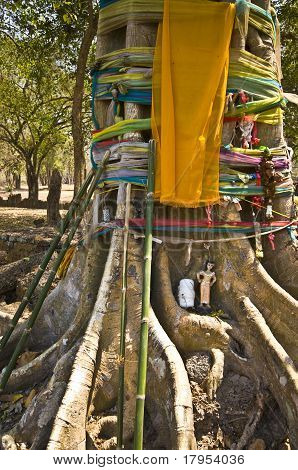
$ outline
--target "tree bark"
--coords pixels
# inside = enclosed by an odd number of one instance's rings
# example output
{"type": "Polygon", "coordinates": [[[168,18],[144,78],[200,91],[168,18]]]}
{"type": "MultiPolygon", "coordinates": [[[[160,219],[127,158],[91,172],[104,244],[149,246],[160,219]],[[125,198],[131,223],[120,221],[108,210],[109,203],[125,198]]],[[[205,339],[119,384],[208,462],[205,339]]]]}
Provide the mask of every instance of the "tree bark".
{"type": "Polygon", "coordinates": [[[15,189],[19,190],[20,188],[21,190],[21,174],[19,173],[15,173],[14,177],[15,189]]]}
{"type": "Polygon", "coordinates": [[[92,0],[89,0],[88,4],[89,14],[87,28],[83,37],[79,52],[76,74],[76,80],[73,94],[72,117],[72,132],[74,148],[74,193],[76,194],[82,183],[84,166],[85,165],[84,150],[84,138],[82,128],[82,114],[84,91],[84,83],[86,67],[90,48],[96,33],[98,17],[98,13],[93,8],[92,0]]]}
{"type": "Polygon", "coordinates": [[[33,270],[40,262],[43,256],[43,252],[35,255],[29,258],[24,258],[18,261],[5,265],[0,268],[0,295],[6,294],[12,291],[16,288],[17,283],[20,278],[33,270]]]}
{"type": "Polygon", "coordinates": [[[26,165],[27,180],[28,188],[29,195],[28,193],[28,199],[32,201],[33,204],[38,201],[39,187],[39,176],[35,170],[32,164],[28,163],[26,165]]]}
{"type": "Polygon", "coordinates": [[[55,225],[59,222],[61,218],[59,210],[59,204],[61,195],[62,179],[61,173],[56,169],[52,173],[49,188],[49,193],[47,199],[47,221],[48,225],[55,225]]]}

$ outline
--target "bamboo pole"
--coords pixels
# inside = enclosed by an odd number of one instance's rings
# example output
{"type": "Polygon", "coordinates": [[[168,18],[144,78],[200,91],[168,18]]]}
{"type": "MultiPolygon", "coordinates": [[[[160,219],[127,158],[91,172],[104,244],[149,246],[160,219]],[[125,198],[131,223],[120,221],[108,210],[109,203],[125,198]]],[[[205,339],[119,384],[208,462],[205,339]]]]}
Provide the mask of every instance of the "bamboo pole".
{"type": "Polygon", "coordinates": [[[130,213],[131,191],[131,185],[129,182],[126,187],[126,196],[125,219],[124,230],[123,253],[122,282],[121,309],[120,341],[119,364],[118,402],[117,411],[117,449],[123,449],[123,430],[124,408],[124,384],[125,362],[125,342],[127,319],[127,268],[129,225],[130,213]]]}
{"type": "Polygon", "coordinates": [[[18,342],[10,360],[2,375],[0,385],[0,392],[3,391],[16,364],[18,358],[23,349],[26,342],[29,336],[40,311],[44,301],[55,277],[58,269],[68,249],[78,227],[88,206],[101,176],[105,168],[105,166],[110,156],[109,150],[104,156],[102,162],[98,164],[98,168],[88,191],[87,196],[78,210],[78,214],[70,229],[69,233],[55,262],[47,280],[47,281],[42,290],[35,307],[26,323],[26,326],[18,342]]]}
{"type": "Polygon", "coordinates": [[[34,278],[30,284],[14,316],[11,321],[8,329],[0,341],[0,352],[7,343],[16,326],[31,298],[53,254],[57,248],[75,213],[75,212],[91,181],[94,176],[95,170],[92,169],[83,184],[78,193],[73,200],[65,217],[60,223],[59,232],[52,241],[51,244],[44,257],[34,278]]]}
{"type": "Polygon", "coordinates": [[[138,376],[135,421],[134,444],[134,450],[143,450],[143,444],[144,416],[147,370],[148,350],[149,313],[150,307],[151,274],[152,254],[152,233],[153,217],[154,199],[155,177],[155,164],[156,144],[154,140],[149,141],[148,166],[148,182],[146,212],[146,226],[144,248],[144,267],[143,278],[142,301],[142,309],[140,339],[139,352],[138,376]]]}

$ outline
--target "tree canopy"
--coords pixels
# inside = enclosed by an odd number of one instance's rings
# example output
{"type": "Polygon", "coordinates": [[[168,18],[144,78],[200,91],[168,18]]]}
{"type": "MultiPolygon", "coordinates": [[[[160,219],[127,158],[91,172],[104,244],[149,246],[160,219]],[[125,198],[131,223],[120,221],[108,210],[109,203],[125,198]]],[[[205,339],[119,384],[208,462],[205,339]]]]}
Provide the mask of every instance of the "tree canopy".
{"type": "Polygon", "coordinates": [[[0,58],[2,66],[1,72],[0,103],[1,122],[0,127],[0,140],[10,146],[20,159],[24,162],[27,174],[30,198],[36,198],[38,191],[38,179],[42,163],[47,157],[54,147],[61,143],[70,124],[71,90],[71,83],[68,75],[57,63],[54,56],[49,54],[44,55],[38,44],[36,39],[30,39],[23,41],[16,39],[12,41],[9,37],[5,36],[0,39],[0,58]]]}
{"type": "Polygon", "coordinates": [[[30,197],[36,200],[38,196],[38,176],[45,161],[57,146],[66,141],[71,130],[74,141],[74,157],[77,174],[78,186],[84,164],[84,148],[88,141],[88,133],[85,129],[90,128],[90,82],[87,65],[93,61],[91,45],[95,35],[97,16],[97,3],[87,0],[71,2],[63,1],[33,0],[29,1],[17,0],[9,0],[0,5],[0,39],[1,43],[2,81],[0,86],[1,106],[1,127],[0,140],[10,146],[25,163],[30,197]]]}
{"type": "MultiPolygon", "coordinates": [[[[297,75],[298,53],[297,45],[298,27],[297,16],[298,18],[298,2],[295,0],[274,0],[273,3],[277,10],[279,19],[281,24],[281,43],[283,80],[282,81],[283,88],[285,92],[298,94],[298,79],[297,75]]],[[[288,102],[285,118],[285,134],[288,142],[295,152],[295,158],[298,159],[298,107],[288,102]]]]}

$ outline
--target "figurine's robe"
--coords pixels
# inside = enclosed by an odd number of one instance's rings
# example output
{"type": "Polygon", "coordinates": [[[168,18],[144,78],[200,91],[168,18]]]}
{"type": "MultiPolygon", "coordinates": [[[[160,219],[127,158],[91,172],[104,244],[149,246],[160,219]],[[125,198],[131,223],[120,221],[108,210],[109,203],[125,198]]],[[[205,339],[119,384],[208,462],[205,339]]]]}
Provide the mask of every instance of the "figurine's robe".
{"type": "Polygon", "coordinates": [[[216,276],[214,272],[210,272],[210,273],[203,271],[201,271],[198,275],[198,281],[200,284],[200,304],[202,305],[206,305],[210,306],[210,294],[211,288],[214,284],[216,281],[216,276]]]}

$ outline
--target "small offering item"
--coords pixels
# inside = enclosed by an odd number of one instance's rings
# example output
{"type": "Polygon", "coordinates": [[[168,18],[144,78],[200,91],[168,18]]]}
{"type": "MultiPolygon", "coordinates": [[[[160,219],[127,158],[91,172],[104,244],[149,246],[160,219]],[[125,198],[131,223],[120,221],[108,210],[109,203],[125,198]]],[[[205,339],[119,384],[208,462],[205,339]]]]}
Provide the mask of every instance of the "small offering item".
{"type": "Polygon", "coordinates": [[[193,280],[189,279],[182,279],[179,284],[178,293],[179,303],[180,307],[185,308],[194,308],[195,297],[194,282],[193,280]]]}
{"type": "Polygon", "coordinates": [[[214,272],[211,270],[213,269],[215,265],[211,262],[208,261],[206,264],[206,270],[204,271],[200,271],[197,275],[197,279],[200,285],[200,306],[203,307],[209,307],[210,309],[210,295],[211,287],[215,284],[216,280],[216,276],[214,272]]]}

